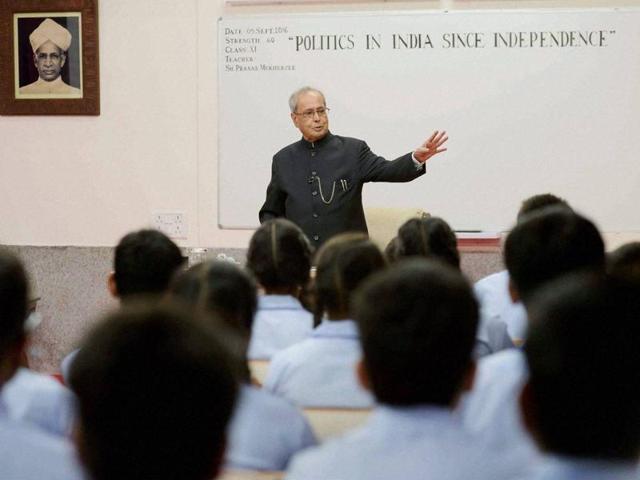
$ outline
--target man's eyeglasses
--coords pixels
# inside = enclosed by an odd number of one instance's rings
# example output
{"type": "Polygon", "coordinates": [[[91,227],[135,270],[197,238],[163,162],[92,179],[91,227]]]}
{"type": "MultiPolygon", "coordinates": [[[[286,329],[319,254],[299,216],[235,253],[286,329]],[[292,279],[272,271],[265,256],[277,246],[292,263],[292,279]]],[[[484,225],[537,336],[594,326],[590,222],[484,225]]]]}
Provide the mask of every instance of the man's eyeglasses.
{"type": "Polygon", "coordinates": [[[303,116],[302,117],[307,120],[314,118],[316,114],[320,117],[325,117],[329,111],[330,109],[326,107],[321,107],[314,110],[308,110],[298,113],[299,112],[294,112],[295,115],[303,116]]]}

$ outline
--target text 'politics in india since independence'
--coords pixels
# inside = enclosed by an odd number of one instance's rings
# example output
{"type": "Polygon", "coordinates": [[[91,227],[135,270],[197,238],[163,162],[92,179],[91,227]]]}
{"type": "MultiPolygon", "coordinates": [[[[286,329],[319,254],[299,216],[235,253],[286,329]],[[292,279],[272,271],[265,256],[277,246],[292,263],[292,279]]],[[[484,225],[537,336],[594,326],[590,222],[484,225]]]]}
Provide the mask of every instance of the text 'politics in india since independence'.
{"type": "Polygon", "coordinates": [[[262,60],[260,54],[277,45],[279,49],[283,48],[297,55],[306,52],[346,52],[360,49],[366,51],[384,50],[399,51],[403,50],[460,49],[557,49],[606,48],[615,34],[615,30],[599,29],[583,30],[463,32],[449,32],[434,34],[426,32],[378,33],[354,34],[350,33],[330,34],[291,34],[287,26],[233,28],[225,27],[223,39],[223,58],[226,73],[260,71],[294,71],[297,65],[291,63],[275,64],[271,61],[262,60]]]}

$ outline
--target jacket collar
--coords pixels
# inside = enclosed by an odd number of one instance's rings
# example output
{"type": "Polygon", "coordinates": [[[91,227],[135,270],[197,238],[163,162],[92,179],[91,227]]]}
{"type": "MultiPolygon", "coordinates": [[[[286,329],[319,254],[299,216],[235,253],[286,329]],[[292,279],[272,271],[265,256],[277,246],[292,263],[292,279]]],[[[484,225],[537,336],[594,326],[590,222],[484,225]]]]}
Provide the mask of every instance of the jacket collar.
{"type": "Polygon", "coordinates": [[[328,143],[333,136],[331,132],[329,130],[326,135],[322,138],[321,139],[314,142],[310,142],[303,138],[301,138],[301,144],[306,148],[311,149],[315,149],[320,148],[328,143]]]}

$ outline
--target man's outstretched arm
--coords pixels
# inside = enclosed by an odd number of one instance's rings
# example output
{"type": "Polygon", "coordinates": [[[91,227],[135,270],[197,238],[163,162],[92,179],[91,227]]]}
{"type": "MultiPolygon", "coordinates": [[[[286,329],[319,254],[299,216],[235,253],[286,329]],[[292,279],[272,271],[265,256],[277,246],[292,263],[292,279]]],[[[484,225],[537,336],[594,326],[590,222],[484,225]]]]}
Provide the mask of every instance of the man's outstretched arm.
{"type": "Polygon", "coordinates": [[[361,177],[363,182],[405,182],[410,181],[424,173],[425,169],[424,165],[431,157],[447,150],[443,145],[448,139],[445,132],[435,131],[429,138],[414,151],[406,154],[392,161],[388,161],[374,154],[364,142],[364,147],[360,153],[360,166],[362,175],[361,177]]]}

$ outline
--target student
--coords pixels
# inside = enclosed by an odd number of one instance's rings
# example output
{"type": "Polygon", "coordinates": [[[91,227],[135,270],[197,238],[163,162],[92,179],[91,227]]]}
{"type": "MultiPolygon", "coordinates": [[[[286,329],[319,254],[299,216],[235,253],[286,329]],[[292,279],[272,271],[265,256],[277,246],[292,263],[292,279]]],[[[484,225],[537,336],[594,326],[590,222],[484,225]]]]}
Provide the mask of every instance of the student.
{"type": "Polygon", "coordinates": [[[630,276],[640,278],[640,242],[630,242],[619,247],[607,255],[607,271],[612,274],[630,276]]]}
{"type": "MultiPolygon", "coordinates": [[[[498,318],[506,323],[510,335],[519,346],[523,342],[527,324],[525,309],[521,303],[512,301],[509,291],[509,275],[506,269],[483,278],[475,283],[474,290],[481,306],[481,321],[490,318],[498,318]]],[[[517,223],[521,222],[527,215],[551,206],[558,206],[571,209],[566,200],[549,193],[531,196],[523,201],[517,215],[517,223]]]]}
{"type": "Polygon", "coordinates": [[[367,226],[362,203],[362,192],[364,184],[370,182],[408,182],[424,174],[426,160],[447,150],[443,146],[448,138],[445,132],[435,131],[419,148],[392,161],[388,161],[372,152],[366,142],[355,138],[333,135],[329,130],[328,107],[323,93],[315,88],[306,86],[294,91],[289,98],[290,116],[293,123],[302,135],[301,139],[281,149],[273,156],[271,177],[266,193],[266,199],[259,212],[260,223],[276,217],[286,217],[299,225],[315,246],[319,246],[335,235],[351,231],[367,233],[367,226]]]}
{"type": "Polygon", "coordinates": [[[108,277],[108,288],[111,294],[123,303],[138,296],[162,295],[166,290],[172,277],[177,270],[185,264],[185,260],[178,246],[162,232],[150,228],[129,233],[123,237],[115,248],[114,257],[114,270],[108,277]]]}
{"type": "Polygon", "coordinates": [[[311,247],[302,230],[290,221],[281,218],[267,221],[256,231],[251,240],[247,255],[247,268],[253,273],[265,294],[258,297],[258,308],[254,321],[248,356],[252,359],[270,359],[275,353],[308,337],[313,329],[313,315],[304,308],[298,298],[308,282],[311,263],[311,247]]]}
{"type": "Polygon", "coordinates": [[[286,480],[417,479],[480,480],[505,478],[514,471],[491,453],[482,449],[465,431],[453,412],[461,393],[472,386],[475,366],[472,355],[478,319],[478,307],[470,286],[460,273],[440,262],[416,259],[397,264],[371,278],[356,295],[354,313],[361,336],[363,357],[357,366],[358,375],[363,385],[374,393],[378,404],[366,424],[342,437],[296,455],[286,480]]]}
{"type": "Polygon", "coordinates": [[[231,416],[236,395],[236,384],[229,354],[203,322],[196,322],[193,317],[176,308],[157,306],[130,306],[108,316],[92,330],[85,340],[72,366],[70,380],[79,402],[79,421],[77,439],[79,456],[92,480],[137,479],[172,480],[209,480],[217,475],[224,455],[226,426],[231,416]]]}
{"type": "MultiPolygon", "coordinates": [[[[159,297],[165,292],[174,273],[186,263],[178,246],[162,232],[151,229],[144,229],[129,233],[121,239],[115,249],[113,264],[114,270],[108,275],[107,284],[109,293],[123,304],[142,296],[152,296],[159,297]]],[[[67,382],[70,366],[77,351],[77,349],[66,356],[61,363],[61,370],[63,377],[67,382]]]]}
{"type": "Polygon", "coordinates": [[[637,360],[640,341],[640,286],[639,280],[577,276],[559,281],[542,290],[530,307],[531,328],[525,350],[529,376],[521,396],[524,424],[543,452],[547,454],[544,462],[530,478],[538,480],[617,480],[639,478],[638,462],[640,451],[640,371],[637,360]]]}
{"type": "MultiPolygon", "coordinates": [[[[426,258],[439,259],[460,272],[460,256],[457,246],[457,237],[446,221],[437,217],[427,217],[425,218],[413,218],[404,223],[398,230],[398,240],[397,257],[404,258],[419,256],[426,258]]],[[[476,336],[476,344],[473,355],[477,358],[514,346],[511,338],[508,333],[506,323],[498,317],[483,317],[480,322],[476,336]]]]}
{"type": "Polygon", "coordinates": [[[29,349],[29,341],[32,331],[42,321],[36,309],[39,297],[35,291],[34,283],[32,280],[28,306],[29,313],[25,325],[25,341],[23,351],[23,361],[11,379],[4,385],[0,394],[0,401],[4,404],[8,417],[14,420],[27,422],[51,434],[67,437],[71,437],[75,415],[73,393],[50,375],[39,373],[28,368],[27,350],[29,349]]]}
{"type": "Polygon", "coordinates": [[[227,262],[207,262],[196,265],[177,277],[170,288],[171,296],[186,302],[200,313],[207,314],[221,337],[228,330],[231,335],[226,335],[226,342],[233,346],[239,365],[237,371],[241,385],[237,407],[230,425],[226,457],[226,465],[230,468],[279,471],[284,470],[293,454],[317,443],[309,425],[301,413],[290,403],[263,390],[252,386],[247,361],[247,349],[256,307],[256,288],[252,279],[236,266],[227,262]]]}
{"type": "Polygon", "coordinates": [[[448,264],[454,268],[460,271],[460,255],[458,251],[456,235],[446,221],[438,217],[427,217],[423,218],[413,218],[406,221],[398,230],[398,249],[397,256],[403,258],[417,256],[428,258],[436,258],[448,264]]]}
{"type": "Polygon", "coordinates": [[[273,357],[265,382],[264,388],[303,407],[367,408],[372,406],[373,400],[371,394],[359,385],[353,369],[361,354],[356,324],[351,315],[349,304],[353,292],[369,275],[385,267],[385,261],[381,252],[364,234],[354,233],[338,235],[326,242],[318,252],[316,260],[315,296],[317,315],[325,317],[322,322],[313,332],[311,337],[280,352],[273,357]]]}
{"type": "Polygon", "coordinates": [[[75,417],[74,398],[70,390],[49,375],[39,373],[20,365],[14,375],[5,385],[0,395],[0,400],[5,406],[7,416],[14,420],[28,423],[50,434],[65,437],[71,437],[75,417]]]}
{"type": "Polygon", "coordinates": [[[400,247],[401,249],[399,237],[395,236],[389,241],[384,250],[384,255],[388,263],[391,264],[395,263],[401,259],[400,252],[400,247]]]}
{"type": "MultiPolygon", "coordinates": [[[[550,207],[531,214],[514,228],[507,238],[504,251],[505,261],[509,274],[511,294],[527,307],[537,291],[547,283],[568,273],[586,271],[603,274],[605,259],[604,243],[595,225],[585,218],[563,207],[550,207]]],[[[517,405],[517,398],[527,377],[524,355],[520,349],[510,349],[485,358],[479,362],[475,386],[463,403],[462,414],[467,428],[481,435],[496,447],[515,451],[514,455],[520,455],[523,463],[538,461],[538,452],[523,427],[517,405]]]]}
{"type": "MultiPolygon", "coordinates": [[[[3,398],[0,403],[0,478],[5,479],[36,480],[46,479],[55,480],[78,480],[82,479],[81,470],[75,461],[73,447],[64,439],[50,435],[28,423],[13,420],[3,398]]],[[[25,340],[25,331],[24,326],[27,315],[27,303],[28,287],[26,275],[22,266],[17,258],[5,250],[0,250],[0,392],[14,374],[20,363],[25,340]]]]}

